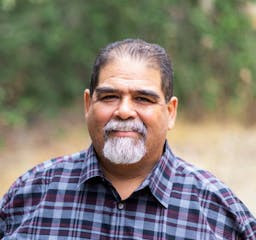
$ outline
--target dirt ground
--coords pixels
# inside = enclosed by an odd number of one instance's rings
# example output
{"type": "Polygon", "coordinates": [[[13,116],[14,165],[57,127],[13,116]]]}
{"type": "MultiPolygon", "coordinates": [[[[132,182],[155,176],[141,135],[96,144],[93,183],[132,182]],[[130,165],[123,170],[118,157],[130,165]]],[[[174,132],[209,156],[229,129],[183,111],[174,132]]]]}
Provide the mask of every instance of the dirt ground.
{"type": "MultiPolygon", "coordinates": [[[[190,122],[178,119],[175,129],[169,132],[168,139],[174,152],[184,159],[211,172],[227,184],[248,207],[255,216],[256,213],[256,127],[246,128],[236,123],[225,122],[221,124],[211,121],[193,124],[190,122]]],[[[90,142],[85,126],[82,114],[75,114],[69,113],[57,119],[44,121],[32,127],[22,127],[10,130],[8,135],[5,139],[0,150],[0,197],[6,192],[12,182],[20,175],[35,165],[50,158],[78,151],[88,146],[90,142]]]]}

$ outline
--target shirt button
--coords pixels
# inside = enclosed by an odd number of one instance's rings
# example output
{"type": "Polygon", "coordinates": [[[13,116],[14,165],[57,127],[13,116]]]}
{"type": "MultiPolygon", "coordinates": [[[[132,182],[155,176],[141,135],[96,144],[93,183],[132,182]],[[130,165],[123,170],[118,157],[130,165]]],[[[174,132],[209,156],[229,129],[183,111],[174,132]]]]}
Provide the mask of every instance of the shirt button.
{"type": "Polygon", "coordinates": [[[117,206],[119,210],[122,210],[124,207],[124,203],[123,202],[119,202],[117,206]]]}

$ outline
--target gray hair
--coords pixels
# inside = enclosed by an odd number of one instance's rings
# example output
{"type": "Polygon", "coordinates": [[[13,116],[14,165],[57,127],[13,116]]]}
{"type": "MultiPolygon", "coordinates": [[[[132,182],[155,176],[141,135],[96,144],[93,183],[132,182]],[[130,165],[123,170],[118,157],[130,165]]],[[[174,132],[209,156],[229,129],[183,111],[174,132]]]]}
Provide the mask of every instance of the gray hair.
{"type": "Polygon", "coordinates": [[[102,68],[108,63],[118,57],[129,56],[135,59],[144,60],[150,64],[150,67],[156,68],[160,70],[161,78],[161,87],[165,97],[165,101],[168,102],[173,94],[173,71],[171,63],[169,58],[164,48],[160,47],[159,45],[155,44],[148,43],[140,39],[127,39],[111,43],[101,50],[96,58],[91,76],[90,89],[90,93],[92,97],[94,91],[98,84],[99,78],[98,80],[100,69],[102,68]]]}

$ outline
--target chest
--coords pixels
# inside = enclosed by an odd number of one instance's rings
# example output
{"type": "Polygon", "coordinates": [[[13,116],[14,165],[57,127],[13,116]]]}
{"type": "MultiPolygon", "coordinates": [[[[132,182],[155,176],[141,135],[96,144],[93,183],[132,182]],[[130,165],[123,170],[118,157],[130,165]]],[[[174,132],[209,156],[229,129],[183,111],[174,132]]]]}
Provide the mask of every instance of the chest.
{"type": "Polygon", "coordinates": [[[11,230],[16,239],[48,239],[214,239],[211,228],[206,219],[200,212],[199,208],[196,203],[189,205],[181,200],[173,199],[173,203],[167,209],[157,201],[148,188],[143,189],[132,194],[126,201],[122,201],[118,194],[113,187],[97,183],[92,183],[86,185],[78,191],[75,189],[64,189],[53,187],[48,189],[39,205],[32,207],[23,218],[19,217],[18,212],[13,217],[13,221],[16,222],[15,227],[11,230]]]}

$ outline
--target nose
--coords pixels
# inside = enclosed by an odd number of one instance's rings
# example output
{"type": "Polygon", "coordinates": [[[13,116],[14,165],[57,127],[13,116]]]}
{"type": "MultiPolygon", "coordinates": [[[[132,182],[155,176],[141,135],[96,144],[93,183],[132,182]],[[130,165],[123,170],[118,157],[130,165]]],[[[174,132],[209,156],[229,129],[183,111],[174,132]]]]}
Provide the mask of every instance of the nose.
{"type": "Polygon", "coordinates": [[[121,100],[117,108],[114,113],[115,117],[116,117],[123,120],[132,119],[136,118],[137,114],[137,113],[131,100],[127,98],[125,98],[121,100]]]}

